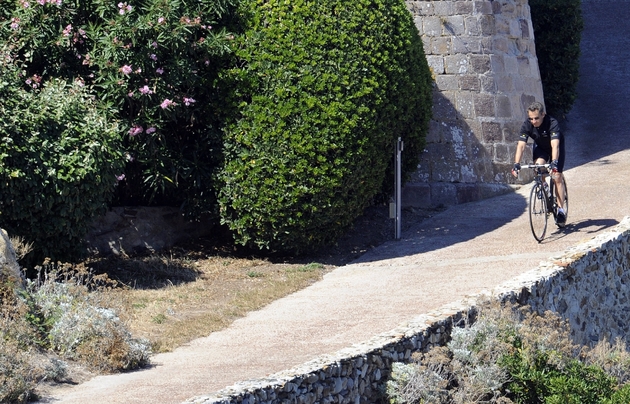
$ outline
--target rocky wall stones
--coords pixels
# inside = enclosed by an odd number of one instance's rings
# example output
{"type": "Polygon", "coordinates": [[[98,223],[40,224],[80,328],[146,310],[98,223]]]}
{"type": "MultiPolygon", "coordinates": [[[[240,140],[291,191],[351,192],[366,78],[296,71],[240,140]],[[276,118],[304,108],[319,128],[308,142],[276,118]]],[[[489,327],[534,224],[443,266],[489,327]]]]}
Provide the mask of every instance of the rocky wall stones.
{"type": "Polygon", "coordinates": [[[540,312],[552,310],[569,321],[574,339],[582,344],[593,344],[604,338],[611,340],[617,337],[626,337],[630,324],[630,217],[626,217],[617,227],[569,250],[534,269],[490,291],[446,305],[435,311],[418,317],[387,333],[381,334],[365,342],[319,358],[294,368],[260,379],[242,382],[213,394],[189,399],[186,404],[323,403],[371,403],[380,401],[382,384],[387,380],[393,361],[409,361],[413,352],[427,351],[434,346],[442,346],[447,343],[452,329],[474,322],[476,302],[492,298],[528,305],[540,312]]]}

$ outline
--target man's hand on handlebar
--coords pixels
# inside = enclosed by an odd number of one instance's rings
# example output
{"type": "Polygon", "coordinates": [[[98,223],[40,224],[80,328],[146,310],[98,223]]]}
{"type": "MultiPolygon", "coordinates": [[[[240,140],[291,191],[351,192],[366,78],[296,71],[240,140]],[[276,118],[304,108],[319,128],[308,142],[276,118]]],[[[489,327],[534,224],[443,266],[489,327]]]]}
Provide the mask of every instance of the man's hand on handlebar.
{"type": "Polygon", "coordinates": [[[515,177],[517,177],[519,172],[521,168],[521,165],[518,163],[514,163],[514,165],[512,171],[512,175],[515,177]]]}
{"type": "Polygon", "coordinates": [[[553,172],[557,172],[558,170],[558,160],[552,160],[550,164],[550,170],[553,172]]]}

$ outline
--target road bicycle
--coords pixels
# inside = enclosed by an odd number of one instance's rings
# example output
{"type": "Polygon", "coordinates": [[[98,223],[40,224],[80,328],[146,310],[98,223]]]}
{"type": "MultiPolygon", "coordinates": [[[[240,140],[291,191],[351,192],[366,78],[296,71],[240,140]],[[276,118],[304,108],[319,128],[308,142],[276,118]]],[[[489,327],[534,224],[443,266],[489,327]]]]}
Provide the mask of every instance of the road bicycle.
{"type": "MultiPolygon", "coordinates": [[[[529,216],[532,233],[535,239],[540,243],[543,239],[545,235],[549,216],[553,215],[555,224],[560,228],[564,227],[566,223],[558,223],[557,219],[556,186],[549,172],[550,164],[531,164],[529,165],[522,165],[520,169],[533,169],[535,174],[533,186],[530,193],[529,204],[529,216]]],[[[564,188],[564,197],[563,206],[565,214],[565,218],[568,217],[568,210],[569,206],[566,179],[562,175],[564,188]]]]}

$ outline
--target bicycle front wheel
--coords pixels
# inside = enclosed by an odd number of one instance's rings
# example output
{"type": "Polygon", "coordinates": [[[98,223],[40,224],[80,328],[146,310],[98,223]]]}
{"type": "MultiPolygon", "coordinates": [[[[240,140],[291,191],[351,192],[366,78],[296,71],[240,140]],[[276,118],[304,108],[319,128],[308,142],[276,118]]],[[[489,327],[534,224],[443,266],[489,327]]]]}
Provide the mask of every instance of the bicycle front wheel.
{"type": "Polygon", "coordinates": [[[529,202],[529,212],[530,224],[533,236],[538,242],[542,241],[546,233],[548,216],[547,200],[541,183],[536,183],[531,190],[529,202]]]}

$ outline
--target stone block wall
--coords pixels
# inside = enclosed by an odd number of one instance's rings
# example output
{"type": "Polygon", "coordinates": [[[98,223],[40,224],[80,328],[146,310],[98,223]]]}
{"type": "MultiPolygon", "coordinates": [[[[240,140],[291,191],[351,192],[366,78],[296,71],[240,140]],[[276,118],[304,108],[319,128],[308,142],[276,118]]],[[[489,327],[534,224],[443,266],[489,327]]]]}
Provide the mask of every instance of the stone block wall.
{"type": "Polygon", "coordinates": [[[569,320],[575,341],[589,345],[603,338],[627,337],[630,320],[630,217],[626,217],[616,228],[568,250],[563,254],[481,296],[476,296],[444,306],[433,312],[421,316],[389,332],[330,355],[325,355],[303,365],[261,379],[245,381],[208,396],[200,396],[186,400],[186,404],[202,404],[219,403],[223,404],[286,403],[306,404],[317,403],[372,403],[381,401],[381,388],[389,375],[393,361],[408,361],[414,351],[428,351],[431,347],[447,344],[452,327],[462,326],[473,321],[475,305],[479,298],[490,297],[526,304],[541,312],[551,310],[569,320]]]}
{"type": "MultiPolygon", "coordinates": [[[[509,191],[508,183],[513,182],[510,173],[519,129],[526,116],[526,107],[535,100],[544,101],[537,58],[528,0],[434,0],[432,1],[406,1],[422,38],[426,55],[435,80],[433,114],[426,146],[417,171],[403,189],[403,206],[431,207],[469,202],[509,191]]],[[[532,156],[529,150],[522,161],[527,161],[532,156]]]]}

